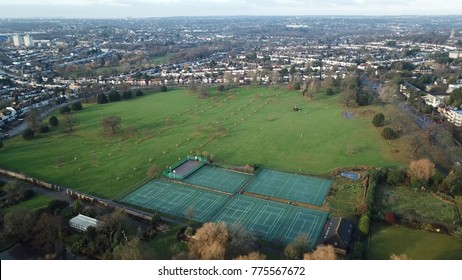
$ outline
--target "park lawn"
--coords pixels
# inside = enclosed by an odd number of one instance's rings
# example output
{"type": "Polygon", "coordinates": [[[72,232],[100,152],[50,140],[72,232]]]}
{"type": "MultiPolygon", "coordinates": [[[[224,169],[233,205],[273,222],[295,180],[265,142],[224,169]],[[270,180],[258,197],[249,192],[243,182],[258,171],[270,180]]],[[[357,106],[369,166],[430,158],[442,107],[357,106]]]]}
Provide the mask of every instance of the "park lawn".
{"type": "Polygon", "coordinates": [[[23,208],[33,211],[43,208],[47,207],[48,203],[53,200],[51,197],[44,195],[38,194],[36,194],[31,198],[18,204],[12,206],[6,209],[5,208],[5,213],[8,213],[16,209],[23,208]]]}
{"type": "Polygon", "coordinates": [[[365,190],[361,183],[361,180],[357,181],[353,181],[347,178],[339,177],[334,180],[334,183],[331,189],[331,194],[327,196],[325,206],[331,208],[331,214],[337,216],[347,217],[351,217],[355,216],[356,211],[356,207],[362,200],[365,190]]]}
{"type": "Polygon", "coordinates": [[[367,254],[367,259],[374,259],[385,260],[389,259],[392,254],[400,255],[405,253],[411,260],[458,260],[462,259],[462,240],[441,234],[429,232],[397,226],[388,225],[380,223],[372,223],[371,236],[369,247],[367,254]]]}
{"type": "Polygon", "coordinates": [[[171,260],[173,256],[174,256],[182,252],[187,252],[187,247],[186,243],[178,241],[176,238],[176,234],[181,226],[177,225],[170,224],[170,227],[168,231],[164,233],[158,233],[151,241],[142,243],[140,251],[141,253],[142,259],[151,260],[171,260]]]}
{"type": "Polygon", "coordinates": [[[342,115],[343,107],[337,102],[337,96],[329,97],[321,95],[313,100],[304,99],[299,92],[269,87],[238,87],[216,96],[214,88],[210,90],[215,96],[202,99],[185,89],[174,89],[164,93],[148,93],[143,96],[124,101],[101,105],[97,104],[84,104],[84,110],[73,113],[80,122],[73,133],[63,133],[66,129],[63,117],[59,116],[60,126],[30,141],[25,141],[20,136],[6,142],[1,152],[0,167],[22,172],[49,182],[71,187],[97,196],[113,197],[146,177],[147,169],[153,165],[163,168],[190,154],[202,153],[220,162],[232,165],[256,164],[279,170],[318,175],[328,173],[331,169],[355,165],[367,165],[384,167],[402,165],[395,161],[387,143],[382,140],[368,118],[345,119],[342,115]],[[103,135],[100,123],[103,118],[112,115],[121,116],[123,130],[114,136],[103,135]],[[302,109],[298,113],[292,110],[294,104],[302,109]]]}
{"type": "Polygon", "coordinates": [[[455,206],[445,202],[435,197],[429,192],[415,190],[405,187],[398,187],[394,186],[380,185],[376,190],[376,194],[375,207],[376,211],[382,214],[393,211],[397,214],[402,216],[408,214],[409,214],[423,218],[432,222],[440,222],[452,225],[455,217],[455,206]]]}

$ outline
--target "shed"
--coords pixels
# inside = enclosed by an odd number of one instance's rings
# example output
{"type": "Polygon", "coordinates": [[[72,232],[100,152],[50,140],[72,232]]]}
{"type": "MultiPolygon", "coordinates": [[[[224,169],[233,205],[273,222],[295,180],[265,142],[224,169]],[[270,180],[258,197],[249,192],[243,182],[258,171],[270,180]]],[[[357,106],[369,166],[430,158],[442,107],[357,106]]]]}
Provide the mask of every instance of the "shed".
{"type": "Polygon", "coordinates": [[[96,219],[80,214],[69,220],[69,224],[71,227],[81,231],[85,231],[89,228],[87,227],[95,227],[96,229],[97,225],[101,222],[96,219]]]}
{"type": "Polygon", "coordinates": [[[338,217],[334,217],[329,220],[326,224],[321,238],[321,243],[325,245],[330,245],[334,246],[336,253],[346,255],[350,242],[351,237],[353,230],[353,223],[346,219],[338,217]]]}

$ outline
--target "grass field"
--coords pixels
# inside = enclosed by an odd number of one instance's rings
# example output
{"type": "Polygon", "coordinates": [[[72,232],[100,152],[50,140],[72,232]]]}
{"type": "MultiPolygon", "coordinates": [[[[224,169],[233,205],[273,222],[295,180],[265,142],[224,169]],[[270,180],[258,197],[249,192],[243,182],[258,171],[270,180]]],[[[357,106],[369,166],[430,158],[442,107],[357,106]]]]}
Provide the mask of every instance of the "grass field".
{"type": "Polygon", "coordinates": [[[33,197],[25,201],[5,209],[5,213],[8,213],[14,210],[19,208],[23,208],[34,211],[47,206],[49,202],[53,200],[51,197],[39,194],[35,194],[33,197]]]}
{"type": "Polygon", "coordinates": [[[346,217],[355,215],[356,206],[360,203],[363,197],[364,193],[364,187],[362,187],[360,182],[341,177],[337,177],[333,185],[331,193],[326,199],[326,206],[332,209],[332,213],[339,216],[346,217]]]}
{"type": "Polygon", "coordinates": [[[447,259],[462,260],[462,240],[453,238],[445,235],[396,226],[392,226],[383,224],[372,223],[372,235],[367,256],[368,259],[389,259],[391,254],[406,254],[410,259],[417,260],[425,259],[442,260],[447,259]]]}
{"type": "Polygon", "coordinates": [[[376,209],[382,213],[393,211],[397,214],[401,215],[410,214],[426,219],[433,222],[441,222],[452,225],[454,218],[454,208],[455,206],[445,202],[435,197],[430,192],[416,191],[406,187],[384,186],[382,185],[377,188],[375,204],[376,209]]]}
{"type": "Polygon", "coordinates": [[[106,105],[84,104],[84,110],[74,114],[81,123],[72,134],[65,133],[64,119],[60,116],[60,126],[32,141],[26,141],[19,137],[6,141],[0,157],[0,167],[12,169],[51,182],[71,187],[97,196],[112,197],[144,178],[149,167],[153,165],[163,168],[188,154],[203,153],[214,156],[217,161],[233,165],[258,164],[277,170],[310,174],[324,174],[334,168],[355,165],[390,166],[398,165],[389,149],[389,144],[381,139],[375,128],[371,125],[370,118],[345,119],[342,115],[343,107],[337,102],[337,96],[329,97],[322,96],[312,100],[304,99],[299,92],[276,88],[258,87],[242,87],[227,91],[220,96],[202,99],[184,89],[172,90],[165,93],[147,94],[143,97],[106,105]],[[103,118],[112,115],[120,116],[122,120],[122,131],[115,136],[103,135],[100,123],[103,118]],[[299,113],[291,110],[295,104],[302,109],[299,113]]]}

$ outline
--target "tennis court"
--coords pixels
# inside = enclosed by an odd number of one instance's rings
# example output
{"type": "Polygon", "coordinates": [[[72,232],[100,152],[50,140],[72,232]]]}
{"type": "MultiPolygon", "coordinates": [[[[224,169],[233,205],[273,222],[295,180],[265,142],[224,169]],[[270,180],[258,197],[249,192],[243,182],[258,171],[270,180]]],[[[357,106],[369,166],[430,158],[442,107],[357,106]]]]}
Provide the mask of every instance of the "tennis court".
{"type": "Polygon", "coordinates": [[[307,235],[311,241],[309,246],[313,248],[318,240],[327,218],[328,213],[303,208],[267,200],[260,199],[244,195],[236,195],[231,199],[213,219],[213,221],[224,222],[230,224],[241,224],[261,238],[268,241],[274,241],[278,240],[288,244],[298,236],[303,235],[307,235]]]}
{"type": "Polygon", "coordinates": [[[224,205],[230,196],[206,190],[192,188],[171,182],[158,179],[149,182],[140,188],[123,198],[121,201],[134,205],[184,218],[189,218],[188,215],[192,214],[192,219],[201,222],[209,221],[212,216],[224,205]]]}
{"type": "Polygon", "coordinates": [[[313,177],[276,171],[265,169],[259,173],[246,189],[245,191],[262,195],[285,199],[305,203],[322,206],[332,184],[332,180],[322,179],[313,177]]]}
{"type": "Polygon", "coordinates": [[[204,166],[186,178],[184,181],[191,184],[201,186],[208,188],[225,192],[230,194],[234,194],[253,176],[249,174],[240,173],[220,168],[204,166]]]}

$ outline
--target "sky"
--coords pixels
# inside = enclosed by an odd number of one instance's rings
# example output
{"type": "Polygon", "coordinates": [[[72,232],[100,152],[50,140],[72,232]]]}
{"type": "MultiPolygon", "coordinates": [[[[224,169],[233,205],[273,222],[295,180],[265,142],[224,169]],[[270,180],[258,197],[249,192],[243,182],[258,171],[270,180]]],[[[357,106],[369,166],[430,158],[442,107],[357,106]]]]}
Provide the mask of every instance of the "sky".
{"type": "Polygon", "coordinates": [[[252,1],[248,0],[0,0],[0,18],[60,17],[69,18],[117,18],[132,17],[136,18],[153,17],[188,16],[221,16],[244,15],[462,15],[462,0],[456,0],[256,0],[252,1]]]}

